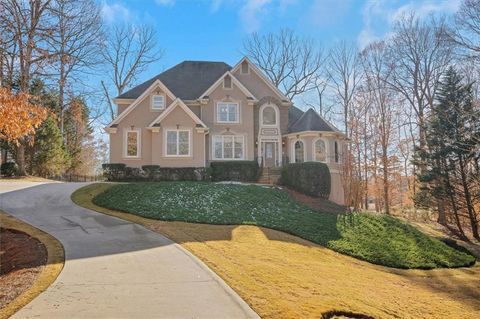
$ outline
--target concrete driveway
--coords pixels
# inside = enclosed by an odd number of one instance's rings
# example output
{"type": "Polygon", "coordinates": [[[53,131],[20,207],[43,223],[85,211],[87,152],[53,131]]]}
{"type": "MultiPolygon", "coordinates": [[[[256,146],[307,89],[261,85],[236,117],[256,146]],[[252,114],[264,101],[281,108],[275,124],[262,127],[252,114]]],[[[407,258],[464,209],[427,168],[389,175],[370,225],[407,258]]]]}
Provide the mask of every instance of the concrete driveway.
{"type": "Polygon", "coordinates": [[[200,261],[181,247],[168,239],[139,225],[113,217],[101,214],[76,206],[70,199],[70,193],[87,184],[79,183],[56,183],[34,184],[25,189],[21,183],[16,186],[3,181],[0,185],[0,209],[55,236],[64,246],[66,259],[64,268],[54,283],[44,292],[13,316],[13,318],[228,318],[259,318],[240,297],[200,261]]]}

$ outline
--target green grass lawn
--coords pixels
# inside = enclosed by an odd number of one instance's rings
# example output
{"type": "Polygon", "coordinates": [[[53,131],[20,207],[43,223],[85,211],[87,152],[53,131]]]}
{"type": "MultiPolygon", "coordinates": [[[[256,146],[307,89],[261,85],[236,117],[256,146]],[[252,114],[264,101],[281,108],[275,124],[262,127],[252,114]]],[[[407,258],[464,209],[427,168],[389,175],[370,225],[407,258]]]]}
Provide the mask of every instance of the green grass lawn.
{"type": "Polygon", "coordinates": [[[281,190],[252,185],[231,185],[195,182],[162,182],[158,183],[142,183],[120,184],[111,187],[94,198],[94,203],[107,208],[114,209],[150,218],[168,221],[180,221],[198,223],[235,225],[240,224],[251,224],[283,231],[303,238],[342,253],[377,264],[399,268],[430,268],[467,266],[475,263],[475,258],[465,253],[454,250],[438,240],[427,236],[412,226],[392,217],[367,214],[334,214],[317,212],[297,202],[281,190]]]}

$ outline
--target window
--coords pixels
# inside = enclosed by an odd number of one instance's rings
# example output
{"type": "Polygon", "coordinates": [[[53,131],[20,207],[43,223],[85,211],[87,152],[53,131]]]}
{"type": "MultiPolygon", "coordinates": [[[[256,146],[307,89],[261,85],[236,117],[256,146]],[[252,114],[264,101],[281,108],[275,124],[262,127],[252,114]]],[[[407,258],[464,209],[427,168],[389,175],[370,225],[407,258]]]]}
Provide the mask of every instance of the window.
{"type": "Polygon", "coordinates": [[[166,133],[166,153],[165,151],[166,156],[176,156],[174,157],[183,156],[190,156],[190,130],[167,130],[166,133]]]}
{"type": "Polygon", "coordinates": [[[314,145],[315,153],[315,161],[326,162],[327,157],[326,150],[326,146],[325,142],[321,139],[317,139],[314,145]]]}
{"type": "Polygon", "coordinates": [[[295,163],[300,163],[304,162],[304,143],[301,141],[296,141],[294,145],[294,149],[295,163]]]}
{"type": "Polygon", "coordinates": [[[276,112],[274,108],[270,106],[268,106],[264,108],[262,114],[263,124],[266,125],[276,125],[276,112]]]}
{"type": "Polygon", "coordinates": [[[232,87],[232,79],[229,75],[225,76],[224,81],[224,88],[227,89],[231,89],[232,87]]]}
{"type": "Polygon", "coordinates": [[[233,103],[219,102],[217,105],[217,122],[220,123],[238,123],[239,121],[239,104],[237,103],[233,103]]]}
{"type": "Polygon", "coordinates": [[[125,132],[125,139],[124,143],[125,147],[125,154],[124,152],[125,157],[129,157],[131,158],[140,156],[140,131],[138,130],[129,130],[125,132]]]}
{"type": "Polygon", "coordinates": [[[214,159],[244,159],[244,136],[213,136],[213,155],[214,159]]]}
{"type": "Polygon", "coordinates": [[[249,68],[248,63],[247,61],[243,61],[241,65],[241,73],[244,74],[248,74],[249,72],[249,68]]]}
{"type": "Polygon", "coordinates": [[[160,110],[165,108],[165,96],[163,95],[152,95],[151,106],[152,109],[156,110],[160,110]]]}
{"type": "Polygon", "coordinates": [[[334,145],[334,149],[335,163],[339,163],[339,155],[338,144],[335,140],[334,145]]]}

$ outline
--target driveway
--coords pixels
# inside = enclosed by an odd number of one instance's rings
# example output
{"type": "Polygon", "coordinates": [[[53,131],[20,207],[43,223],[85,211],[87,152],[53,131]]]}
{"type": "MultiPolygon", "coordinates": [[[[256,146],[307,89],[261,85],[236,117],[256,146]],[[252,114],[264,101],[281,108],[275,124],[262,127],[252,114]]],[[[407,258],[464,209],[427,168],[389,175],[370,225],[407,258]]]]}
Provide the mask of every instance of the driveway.
{"type": "Polygon", "coordinates": [[[228,318],[259,318],[238,295],[200,261],[181,247],[163,236],[130,222],[98,213],[76,206],[70,199],[71,192],[87,184],[81,183],[57,183],[35,184],[26,189],[22,183],[15,186],[3,181],[0,185],[0,209],[55,236],[64,246],[66,259],[64,268],[54,283],[44,292],[13,316],[13,318],[228,318]]]}

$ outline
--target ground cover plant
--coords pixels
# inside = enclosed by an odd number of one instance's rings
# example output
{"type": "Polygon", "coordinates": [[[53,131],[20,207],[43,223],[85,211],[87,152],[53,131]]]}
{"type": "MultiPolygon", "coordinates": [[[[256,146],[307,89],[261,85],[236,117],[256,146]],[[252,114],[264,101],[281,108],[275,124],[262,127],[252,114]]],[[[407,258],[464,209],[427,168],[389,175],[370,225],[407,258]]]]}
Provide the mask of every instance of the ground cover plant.
{"type": "Polygon", "coordinates": [[[250,224],[280,230],[300,237],[342,253],[377,264],[399,268],[417,268],[428,269],[432,268],[468,266],[475,264],[475,258],[465,253],[458,251],[435,239],[425,235],[412,226],[392,217],[367,214],[334,214],[317,212],[297,202],[281,190],[253,185],[236,185],[190,182],[165,182],[161,183],[136,183],[115,185],[94,198],[94,204],[108,208],[123,211],[144,217],[161,220],[226,225],[250,224]]]}

